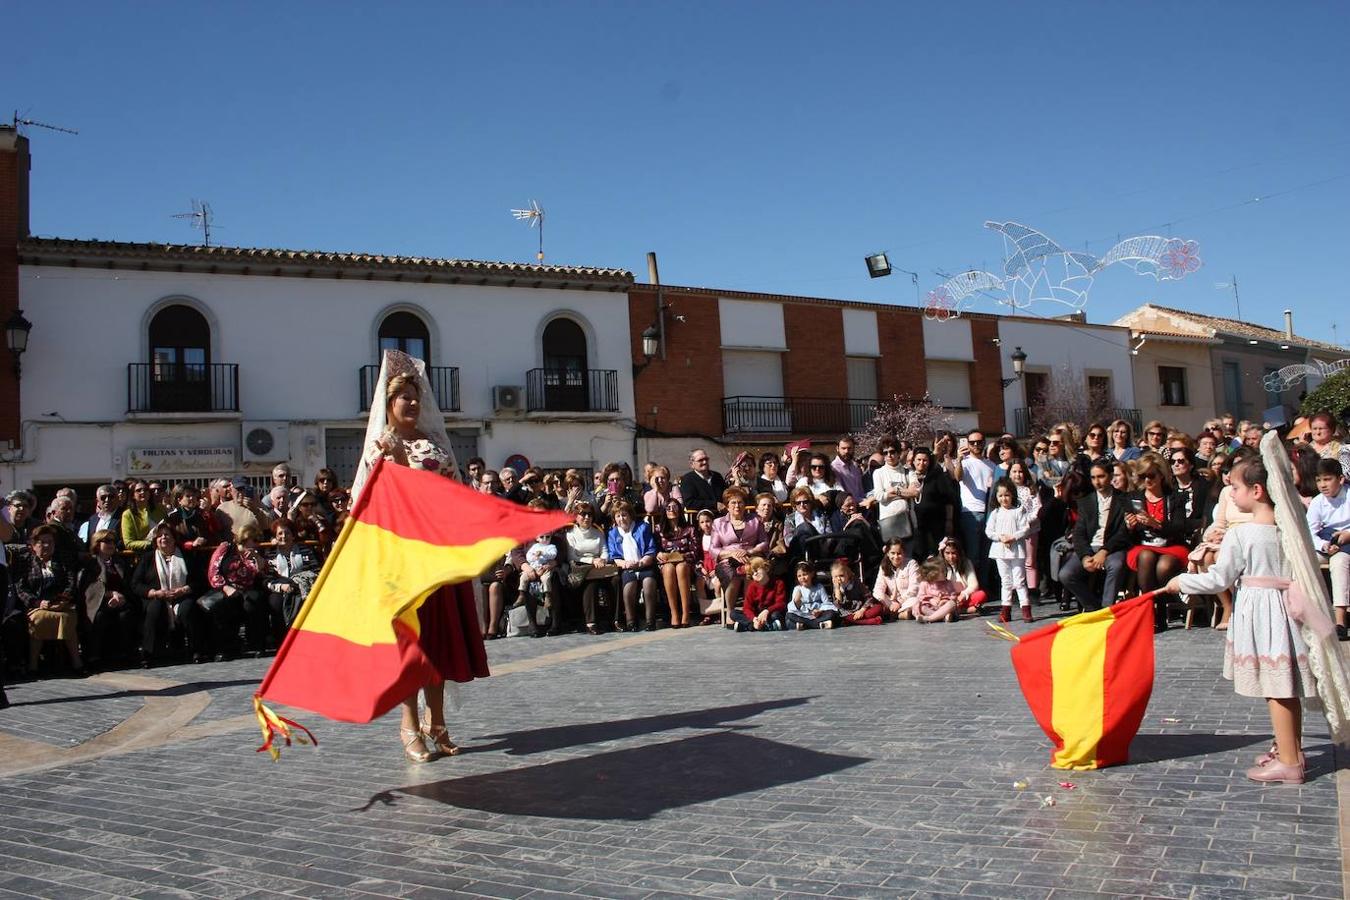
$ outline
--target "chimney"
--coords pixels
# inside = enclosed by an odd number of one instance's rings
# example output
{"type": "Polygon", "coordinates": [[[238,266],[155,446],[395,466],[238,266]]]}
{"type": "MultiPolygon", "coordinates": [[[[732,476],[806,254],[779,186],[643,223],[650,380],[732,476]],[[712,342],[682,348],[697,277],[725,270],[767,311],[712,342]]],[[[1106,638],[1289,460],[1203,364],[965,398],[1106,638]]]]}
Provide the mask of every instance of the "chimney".
{"type": "MultiPolygon", "coordinates": [[[[30,168],[29,141],[12,126],[0,125],[0,326],[9,319],[20,304],[18,243],[29,236],[29,174],[30,168]]],[[[0,442],[9,441],[16,447],[20,438],[20,395],[18,378],[11,365],[12,359],[7,349],[0,347],[0,442]]]]}
{"type": "Polygon", "coordinates": [[[1293,315],[1291,309],[1284,309],[1285,335],[1286,340],[1294,340],[1293,321],[1293,315]]]}
{"type": "Polygon", "coordinates": [[[29,175],[31,164],[28,139],[22,135],[12,126],[0,124],[0,245],[7,249],[18,240],[29,236],[29,175]]]}

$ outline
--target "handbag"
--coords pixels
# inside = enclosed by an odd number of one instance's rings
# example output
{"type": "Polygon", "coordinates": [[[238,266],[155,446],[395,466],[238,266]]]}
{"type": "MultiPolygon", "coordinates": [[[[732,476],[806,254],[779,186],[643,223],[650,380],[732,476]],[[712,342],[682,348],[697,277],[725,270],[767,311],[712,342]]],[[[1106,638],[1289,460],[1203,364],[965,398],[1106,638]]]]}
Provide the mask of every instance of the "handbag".
{"type": "Polygon", "coordinates": [[[567,582],[570,588],[578,588],[582,586],[589,576],[595,565],[588,563],[576,563],[571,566],[567,573],[567,582]]]}

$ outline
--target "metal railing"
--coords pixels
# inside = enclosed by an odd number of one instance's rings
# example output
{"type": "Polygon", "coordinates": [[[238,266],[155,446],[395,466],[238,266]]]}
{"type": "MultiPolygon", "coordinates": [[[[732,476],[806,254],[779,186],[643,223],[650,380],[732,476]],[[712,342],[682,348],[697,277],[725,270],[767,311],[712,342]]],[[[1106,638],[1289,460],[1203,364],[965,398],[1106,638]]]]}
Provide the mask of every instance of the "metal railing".
{"type": "MultiPolygon", "coordinates": [[[[434,393],[437,405],[441,412],[460,412],[459,372],[457,367],[427,366],[426,372],[434,393]]],[[[359,409],[363,412],[369,410],[378,379],[380,366],[372,364],[361,366],[358,372],[359,409]]]]}
{"type": "Polygon", "coordinates": [[[837,435],[856,430],[864,426],[874,415],[878,401],[827,398],[776,397],[766,396],[735,396],[723,398],[723,426],[725,434],[759,433],[770,434],[826,434],[837,435]]]}
{"type": "Polygon", "coordinates": [[[535,368],[526,372],[526,391],[527,411],[574,412],[618,412],[619,402],[617,370],[561,369],[535,368]]]}
{"type": "Polygon", "coordinates": [[[1137,439],[1142,432],[1143,424],[1141,409],[1112,407],[1104,408],[1071,407],[1054,406],[1050,407],[1018,408],[1014,409],[1014,434],[1024,436],[1045,430],[1058,423],[1068,421],[1081,427],[1093,422],[1107,422],[1120,419],[1130,423],[1137,439]]]}
{"type": "Polygon", "coordinates": [[[216,363],[205,364],[169,363],[128,363],[127,382],[127,412],[132,413],[161,412],[239,412],[238,364],[216,363]]]}

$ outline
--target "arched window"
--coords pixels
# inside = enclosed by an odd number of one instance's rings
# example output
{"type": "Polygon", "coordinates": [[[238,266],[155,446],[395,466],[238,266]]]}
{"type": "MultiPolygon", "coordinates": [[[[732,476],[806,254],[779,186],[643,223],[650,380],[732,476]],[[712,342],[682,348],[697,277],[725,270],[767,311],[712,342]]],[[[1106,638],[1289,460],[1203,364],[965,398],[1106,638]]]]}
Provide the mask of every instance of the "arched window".
{"type": "Polygon", "coordinates": [[[151,409],[167,411],[196,411],[211,409],[210,364],[210,327],[205,317],[190,306],[175,303],[159,311],[149,323],[151,409]]]}
{"type": "Polygon", "coordinates": [[[410,312],[398,311],[390,314],[383,319],[378,332],[380,356],[386,350],[398,350],[429,363],[429,331],[422,319],[410,312]]]}
{"type": "Polygon", "coordinates": [[[556,318],[546,325],[542,336],[543,376],[543,409],[560,411],[582,411],[590,408],[587,365],[587,343],[584,331],[578,323],[568,318],[556,318]]]}

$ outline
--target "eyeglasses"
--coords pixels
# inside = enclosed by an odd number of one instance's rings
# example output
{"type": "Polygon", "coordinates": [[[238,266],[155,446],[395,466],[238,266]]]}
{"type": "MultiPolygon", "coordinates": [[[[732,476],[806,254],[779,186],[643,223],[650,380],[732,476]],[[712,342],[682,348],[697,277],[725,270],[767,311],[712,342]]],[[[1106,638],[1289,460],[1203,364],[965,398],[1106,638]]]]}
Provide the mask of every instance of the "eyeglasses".
{"type": "Polygon", "coordinates": [[[1165,438],[1166,433],[1165,431],[1153,430],[1147,432],[1147,436],[1151,437],[1160,436],[1164,436],[1165,438]]]}
{"type": "Polygon", "coordinates": [[[1092,438],[1105,438],[1105,433],[1098,431],[1094,431],[1088,433],[1087,437],[1092,438]]]}
{"type": "Polygon", "coordinates": [[[895,448],[885,448],[880,451],[883,455],[899,455],[899,450],[895,448]]]}

